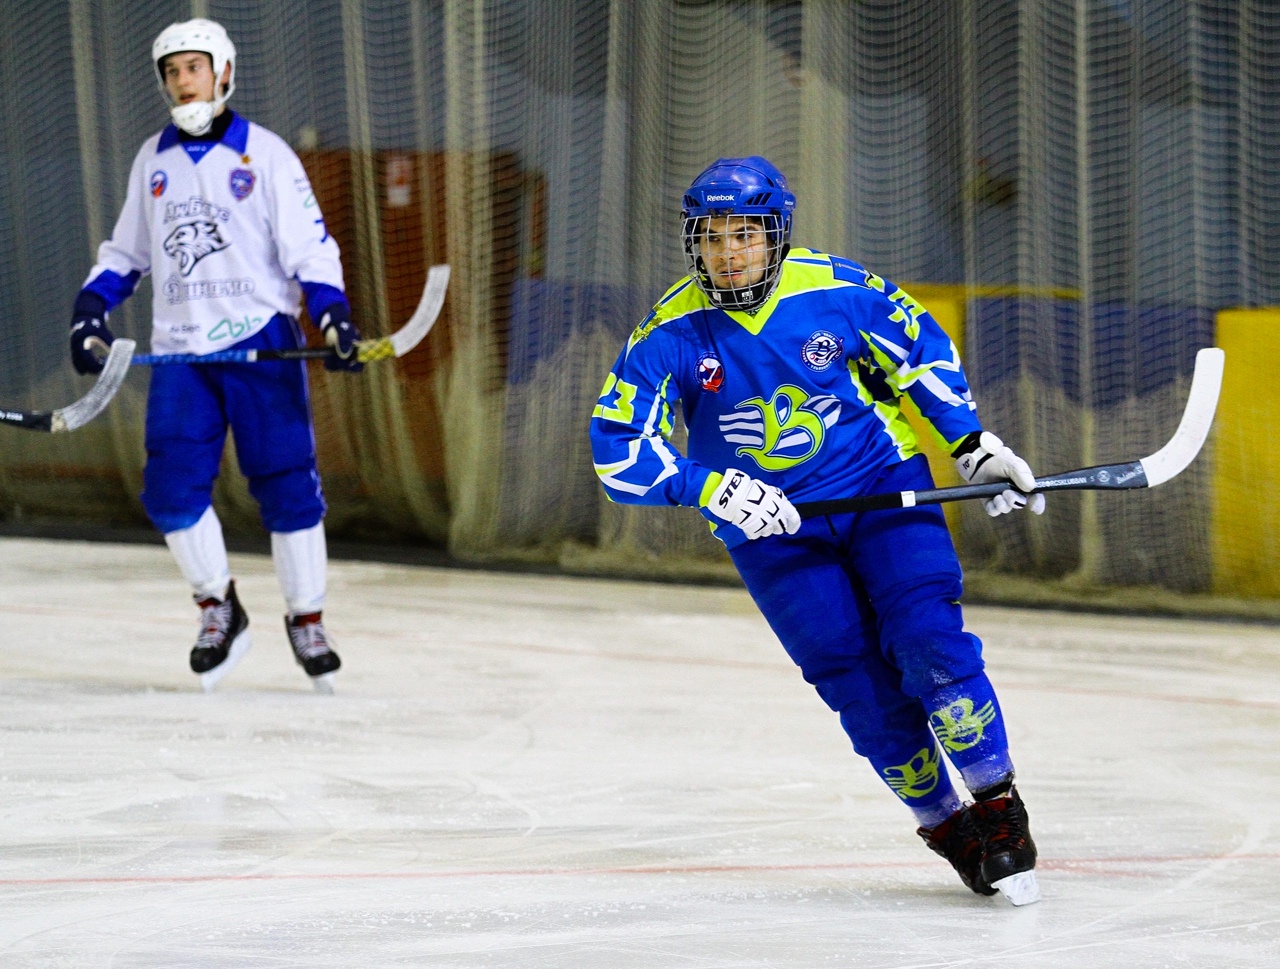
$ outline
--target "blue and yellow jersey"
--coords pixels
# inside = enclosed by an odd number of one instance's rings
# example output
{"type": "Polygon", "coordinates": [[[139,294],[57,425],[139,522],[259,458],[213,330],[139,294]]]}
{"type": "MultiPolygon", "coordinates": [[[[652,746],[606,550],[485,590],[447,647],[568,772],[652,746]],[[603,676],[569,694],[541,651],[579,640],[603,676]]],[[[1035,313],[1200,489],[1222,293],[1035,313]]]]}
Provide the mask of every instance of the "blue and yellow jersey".
{"type": "MultiPolygon", "coordinates": [[[[595,468],[611,500],[627,503],[701,506],[719,479],[715,474],[734,467],[782,489],[794,503],[860,494],[885,467],[918,454],[916,435],[901,413],[900,398],[908,394],[948,451],[967,435],[981,429],[955,345],[924,309],[904,291],[847,259],[804,249],[791,250],[774,294],[755,314],[717,309],[687,276],[668,290],[630,337],[605,383],[590,425],[595,468]],[[681,401],[688,432],[688,456],[680,455],[670,443],[675,401],[681,401]]],[[[736,528],[708,515],[725,545],[738,545],[746,537],[736,528]]]]}

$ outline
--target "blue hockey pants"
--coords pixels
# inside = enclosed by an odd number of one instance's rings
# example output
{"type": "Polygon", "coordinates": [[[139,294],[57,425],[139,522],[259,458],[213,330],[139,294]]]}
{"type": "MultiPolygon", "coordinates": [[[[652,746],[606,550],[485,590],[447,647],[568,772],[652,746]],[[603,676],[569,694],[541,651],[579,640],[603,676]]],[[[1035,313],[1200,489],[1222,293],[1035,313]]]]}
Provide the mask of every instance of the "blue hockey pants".
{"type": "MultiPolygon", "coordinates": [[[[762,538],[734,547],[730,554],[749,591],[788,653],[830,708],[836,711],[857,752],[870,759],[882,779],[914,806],[943,796],[951,787],[939,773],[935,734],[954,764],[970,779],[969,767],[990,764],[996,772],[1009,770],[1007,743],[998,705],[983,670],[980,640],[964,630],[960,604],[962,575],[942,511],[935,505],[806,519],[797,534],[762,538]]],[[[925,458],[918,456],[886,469],[868,493],[927,489],[934,487],[925,458]]]]}
{"type": "MultiPolygon", "coordinates": [[[[315,526],[326,512],[317,467],[305,361],[266,361],[240,364],[157,365],[152,369],[147,410],[145,442],[147,455],[142,502],[151,521],[164,533],[192,526],[209,506],[229,427],[233,435],[238,463],[259,506],[264,524],[271,532],[290,532],[315,526]]],[[[285,349],[303,345],[296,320],[278,313],[262,331],[236,345],[235,349],[285,349]]]]}

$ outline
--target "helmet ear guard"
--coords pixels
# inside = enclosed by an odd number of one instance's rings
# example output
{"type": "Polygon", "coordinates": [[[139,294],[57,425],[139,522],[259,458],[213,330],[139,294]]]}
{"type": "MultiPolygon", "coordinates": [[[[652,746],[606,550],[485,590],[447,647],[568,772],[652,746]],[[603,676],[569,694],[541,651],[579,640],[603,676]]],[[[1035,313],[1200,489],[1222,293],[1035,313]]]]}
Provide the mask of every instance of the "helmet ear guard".
{"type": "Polygon", "coordinates": [[[754,311],[767,301],[779,282],[783,263],[789,251],[793,212],[796,202],[781,171],[761,156],[719,159],[700,174],[684,194],[682,209],[683,225],[682,237],[688,272],[713,304],[727,310],[754,311]],[[740,288],[716,287],[701,251],[701,241],[710,218],[739,217],[760,224],[768,245],[763,278],[740,288]]]}
{"type": "Polygon", "coordinates": [[[198,18],[167,26],[157,37],[152,46],[152,61],[160,88],[175,122],[183,131],[193,135],[204,134],[210,129],[213,119],[235,90],[235,48],[224,28],[212,20],[198,18]],[[214,98],[213,102],[197,101],[182,105],[172,105],[165,82],[163,60],[171,54],[190,51],[209,54],[215,79],[214,98]],[[222,78],[229,64],[230,70],[224,91],[222,78]]]}

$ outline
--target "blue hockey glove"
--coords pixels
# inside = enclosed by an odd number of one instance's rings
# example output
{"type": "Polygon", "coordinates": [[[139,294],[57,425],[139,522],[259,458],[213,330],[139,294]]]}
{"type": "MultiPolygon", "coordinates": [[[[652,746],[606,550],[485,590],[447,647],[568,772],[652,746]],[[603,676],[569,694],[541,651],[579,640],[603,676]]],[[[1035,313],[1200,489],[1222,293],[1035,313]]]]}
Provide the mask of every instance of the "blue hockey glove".
{"type": "Polygon", "coordinates": [[[92,346],[97,343],[108,348],[114,340],[114,336],[106,325],[105,303],[100,300],[96,301],[98,305],[92,305],[95,301],[82,296],[77,302],[72,318],[70,334],[70,347],[72,362],[76,371],[82,375],[100,373],[105,365],[93,352],[92,346]]]}
{"type": "Polygon", "coordinates": [[[324,366],[331,371],[360,372],[365,366],[356,359],[356,342],[361,339],[359,331],[349,318],[349,309],[344,302],[332,305],[322,314],[319,325],[327,345],[332,348],[333,354],[325,360],[324,366]]]}

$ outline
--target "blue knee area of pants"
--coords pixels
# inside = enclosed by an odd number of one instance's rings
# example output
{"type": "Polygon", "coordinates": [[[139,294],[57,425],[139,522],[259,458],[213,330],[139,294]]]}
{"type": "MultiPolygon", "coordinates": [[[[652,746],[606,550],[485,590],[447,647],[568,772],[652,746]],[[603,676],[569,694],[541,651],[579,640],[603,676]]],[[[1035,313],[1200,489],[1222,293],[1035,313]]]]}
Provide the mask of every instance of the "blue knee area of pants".
{"type": "MultiPolygon", "coordinates": [[[[144,509],[149,519],[157,530],[165,534],[189,528],[196,524],[204,511],[194,514],[183,508],[172,510],[163,506],[144,503],[144,509]]],[[[211,505],[211,499],[205,503],[205,509],[211,505]]],[[[189,504],[193,504],[199,499],[194,499],[189,504]]]]}
{"type": "Polygon", "coordinates": [[[908,695],[922,697],[935,691],[941,686],[979,674],[984,668],[979,639],[964,630],[960,604],[961,582],[958,572],[917,577],[915,581],[900,585],[881,603],[879,637],[887,658],[902,673],[901,690],[908,695]]]}
{"type": "Polygon", "coordinates": [[[271,532],[290,532],[311,528],[323,518],[326,508],[322,495],[318,474],[313,465],[311,468],[289,469],[273,474],[254,476],[249,479],[250,492],[258,502],[264,526],[271,532]]]}
{"type": "MultiPolygon", "coordinates": [[[[163,533],[192,525],[210,504],[213,484],[217,476],[228,428],[233,434],[237,459],[261,510],[264,523],[271,531],[293,531],[314,526],[326,511],[317,472],[305,364],[301,361],[271,361],[250,364],[168,365],[153,367],[148,401],[143,503],[151,520],[163,533]]],[[[239,349],[286,349],[301,345],[301,335],[293,318],[277,314],[262,331],[235,345],[239,349]]]]}

